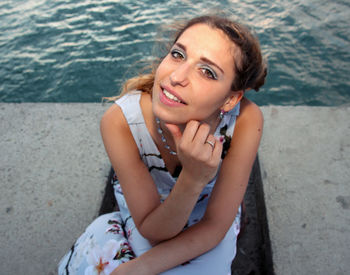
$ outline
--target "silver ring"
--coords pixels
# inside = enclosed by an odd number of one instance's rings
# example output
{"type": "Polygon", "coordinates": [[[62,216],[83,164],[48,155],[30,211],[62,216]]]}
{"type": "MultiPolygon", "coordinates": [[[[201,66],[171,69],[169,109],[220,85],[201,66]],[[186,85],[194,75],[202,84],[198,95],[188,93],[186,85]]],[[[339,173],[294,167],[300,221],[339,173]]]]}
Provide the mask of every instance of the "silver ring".
{"type": "Polygon", "coordinates": [[[206,140],[205,143],[209,144],[214,150],[215,143],[208,140],[206,140]]]}

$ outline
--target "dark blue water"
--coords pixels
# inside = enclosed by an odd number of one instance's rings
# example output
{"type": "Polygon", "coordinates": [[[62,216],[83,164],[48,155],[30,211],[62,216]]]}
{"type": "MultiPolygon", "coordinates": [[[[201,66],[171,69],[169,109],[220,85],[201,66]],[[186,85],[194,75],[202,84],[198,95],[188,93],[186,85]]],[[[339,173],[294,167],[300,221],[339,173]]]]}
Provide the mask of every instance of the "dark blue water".
{"type": "Polygon", "coordinates": [[[85,0],[79,1],[13,0],[0,2],[0,102],[101,102],[101,97],[116,95],[123,81],[137,72],[138,62],[150,60],[153,54],[154,43],[157,39],[157,29],[176,20],[218,10],[224,10],[253,28],[260,39],[263,51],[268,58],[269,73],[266,85],[260,92],[248,91],[248,96],[261,105],[271,104],[286,105],[314,105],[333,106],[350,105],[350,2],[346,0],[327,1],[323,0],[274,0],[256,1],[252,0],[210,1],[188,1],[184,0],[156,1],[117,1],[85,0]]]}

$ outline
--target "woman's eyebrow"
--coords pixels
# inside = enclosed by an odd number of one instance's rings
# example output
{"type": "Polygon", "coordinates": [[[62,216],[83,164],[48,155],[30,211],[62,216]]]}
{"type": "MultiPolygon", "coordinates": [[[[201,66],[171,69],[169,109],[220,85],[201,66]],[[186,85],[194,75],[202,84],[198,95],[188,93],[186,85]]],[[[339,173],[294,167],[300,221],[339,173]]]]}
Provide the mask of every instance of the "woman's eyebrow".
{"type": "MultiPolygon", "coordinates": [[[[200,59],[204,62],[209,64],[210,65],[217,67],[224,75],[224,72],[216,63],[205,57],[201,57],[200,59]]],[[[174,44],[186,52],[186,46],[178,42],[177,42],[174,44]]]]}
{"type": "Polygon", "coordinates": [[[202,60],[207,63],[218,68],[222,73],[223,75],[224,73],[224,72],[217,64],[205,57],[201,57],[201,61],[202,60]]]}

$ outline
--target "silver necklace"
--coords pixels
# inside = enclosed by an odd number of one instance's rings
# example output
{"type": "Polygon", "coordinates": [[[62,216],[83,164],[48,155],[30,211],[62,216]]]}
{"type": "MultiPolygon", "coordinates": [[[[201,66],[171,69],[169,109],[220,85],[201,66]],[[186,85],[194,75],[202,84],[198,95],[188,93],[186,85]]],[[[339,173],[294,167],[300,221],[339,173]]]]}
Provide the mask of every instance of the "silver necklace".
{"type": "Polygon", "coordinates": [[[158,129],[157,130],[161,137],[162,142],[164,143],[164,147],[168,150],[171,155],[177,155],[177,153],[176,152],[171,150],[170,146],[169,146],[165,137],[163,133],[163,131],[160,126],[160,122],[159,118],[156,117],[155,119],[156,119],[158,129]]]}

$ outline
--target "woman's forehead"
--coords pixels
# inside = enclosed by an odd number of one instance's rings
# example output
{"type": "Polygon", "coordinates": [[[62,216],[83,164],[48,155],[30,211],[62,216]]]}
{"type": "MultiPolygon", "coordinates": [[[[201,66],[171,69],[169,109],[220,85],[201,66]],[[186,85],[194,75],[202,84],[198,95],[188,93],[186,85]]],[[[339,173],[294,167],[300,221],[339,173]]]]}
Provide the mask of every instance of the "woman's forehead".
{"type": "Polygon", "coordinates": [[[186,29],[178,39],[177,42],[186,47],[186,51],[190,54],[196,55],[207,58],[216,62],[218,62],[223,66],[225,65],[232,69],[233,62],[232,53],[233,43],[229,39],[224,32],[219,29],[213,28],[205,24],[196,24],[186,29]]]}

